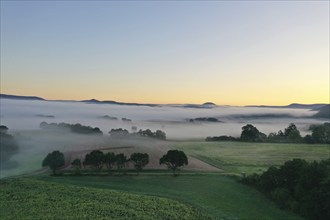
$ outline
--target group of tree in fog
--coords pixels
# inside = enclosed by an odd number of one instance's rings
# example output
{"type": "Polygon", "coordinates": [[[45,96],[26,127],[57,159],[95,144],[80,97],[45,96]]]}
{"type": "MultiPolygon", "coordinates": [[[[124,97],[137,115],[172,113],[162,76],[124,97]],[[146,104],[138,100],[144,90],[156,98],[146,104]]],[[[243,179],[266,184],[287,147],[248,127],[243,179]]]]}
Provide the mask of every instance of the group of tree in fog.
{"type": "MultiPolygon", "coordinates": [[[[139,131],[130,133],[128,130],[120,128],[116,129],[111,129],[111,131],[109,133],[111,137],[146,137],[153,138],[161,140],[166,140],[166,133],[160,130],[157,130],[154,132],[149,129],[144,130],[140,129],[139,131]]],[[[131,129],[134,130],[134,127],[131,129]]]]}
{"type": "MultiPolygon", "coordinates": [[[[59,123],[53,123],[41,122],[40,124],[40,128],[46,130],[68,131],[73,132],[71,133],[85,134],[102,135],[103,133],[98,127],[92,128],[94,127],[86,126],[82,125],[78,123],[77,124],[59,123]]],[[[132,130],[131,134],[128,130],[122,128],[112,129],[109,132],[110,136],[113,137],[117,138],[128,137],[146,137],[153,138],[161,140],[165,140],[166,138],[166,133],[160,130],[157,130],[154,132],[149,129],[144,130],[140,129],[138,132],[136,127],[132,125],[132,130]]]]}
{"type": "Polygon", "coordinates": [[[292,211],[308,219],[323,220],[329,220],[330,218],[330,159],[317,162],[307,162],[301,159],[294,159],[283,163],[285,164],[277,168],[273,166],[268,169],[268,170],[261,174],[253,174],[242,179],[241,182],[256,188],[262,192],[280,206],[280,208],[292,211]]]}
{"type": "Polygon", "coordinates": [[[86,126],[82,125],[78,123],[77,124],[59,123],[53,123],[41,122],[40,124],[40,128],[45,130],[49,130],[70,131],[73,133],[84,134],[91,134],[102,135],[103,133],[98,127],[92,128],[94,127],[86,126]]]}
{"type": "Polygon", "coordinates": [[[3,125],[0,125],[0,168],[2,169],[6,169],[13,168],[17,166],[17,162],[12,160],[12,156],[14,156],[19,151],[19,147],[13,136],[7,133],[8,129],[9,128],[3,125]]]}
{"type": "MultiPolygon", "coordinates": [[[[126,173],[129,163],[133,164],[138,175],[142,171],[145,166],[149,163],[149,155],[146,153],[139,153],[139,152],[131,154],[129,158],[123,153],[116,154],[112,152],[103,153],[102,151],[98,150],[94,150],[87,154],[83,162],[77,158],[72,161],[71,165],[76,175],[81,175],[81,168],[90,168],[94,172],[100,172],[104,166],[110,174],[114,169],[116,167],[118,171],[122,171],[126,173]]],[[[177,170],[181,167],[188,164],[188,159],[183,151],[175,150],[169,150],[166,154],[161,157],[158,164],[165,164],[173,173],[175,175],[177,170]]],[[[42,163],[42,167],[48,167],[52,170],[54,175],[56,175],[58,170],[65,165],[65,161],[63,152],[58,151],[54,151],[46,156],[42,163]]]]}
{"type": "Polygon", "coordinates": [[[233,141],[256,142],[260,142],[283,143],[303,143],[314,144],[312,143],[329,144],[330,142],[330,123],[326,123],[318,125],[312,125],[309,129],[312,133],[302,137],[300,133],[295,124],[291,123],[288,127],[283,130],[285,131],[279,130],[277,133],[275,132],[270,133],[268,136],[260,131],[254,126],[252,124],[248,124],[242,127],[242,131],[240,137],[238,138],[233,137],[229,136],[223,136],[207,137],[205,141],[233,141]]]}

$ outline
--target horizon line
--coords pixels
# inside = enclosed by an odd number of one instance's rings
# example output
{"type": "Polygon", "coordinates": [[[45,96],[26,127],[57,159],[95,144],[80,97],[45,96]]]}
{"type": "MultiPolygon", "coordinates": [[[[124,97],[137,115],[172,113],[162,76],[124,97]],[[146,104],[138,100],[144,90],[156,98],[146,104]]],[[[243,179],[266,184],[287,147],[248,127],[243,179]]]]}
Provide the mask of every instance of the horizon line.
{"type": "Polygon", "coordinates": [[[104,100],[100,100],[95,98],[87,99],[75,100],[77,99],[50,99],[44,98],[40,96],[34,95],[24,95],[10,94],[0,93],[0,98],[2,98],[1,96],[5,95],[6,96],[13,96],[19,98],[19,97],[26,98],[33,98],[40,99],[40,101],[53,101],[74,102],[85,102],[89,101],[108,102],[115,102],[119,104],[128,104],[149,105],[153,105],[157,106],[166,105],[201,105],[209,103],[211,104],[211,103],[217,106],[229,106],[250,107],[266,107],[277,106],[275,107],[287,106],[295,104],[304,105],[316,105],[323,104],[325,105],[330,104],[330,102],[328,103],[302,103],[294,102],[284,105],[279,105],[259,104],[253,104],[239,105],[219,104],[215,103],[211,101],[207,101],[203,103],[168,103],[164,104],[154,103],[150,103],[130,102],[125,102],[109,99],[104,100]]]}

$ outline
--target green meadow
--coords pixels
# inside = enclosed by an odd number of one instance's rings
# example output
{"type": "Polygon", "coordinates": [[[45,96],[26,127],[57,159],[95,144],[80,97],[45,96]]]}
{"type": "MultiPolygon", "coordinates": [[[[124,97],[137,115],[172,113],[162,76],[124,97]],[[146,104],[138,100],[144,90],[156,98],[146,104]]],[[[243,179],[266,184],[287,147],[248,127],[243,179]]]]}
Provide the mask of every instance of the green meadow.
{"type": "Polygon", "coordinates": [[[49,173],[37,173],[29,176],[17,178],[8,178],[1,180],[0,205],[0,219],[7,219],[135,219],[249,219],[253,220],[258,219],[302,219],[294,214],[280,209],[272,202],[259,192],[252,188],[237,182],[243,172],[247,173],[260,172],[272,165],[278,165],[293,158],[301,158],[311,161],[329,158],[329,145],[283,144],[259,143],[185,141],[167,141],[170,148],[183,150],[186,154],[197,158],[223,170],[223,172],[196,171],[182,170],[179,176],[174,177],[170,171],[159,170],[147,170],[138,175],[132,171],[125,175],[117,173],[111,176],[102,171],[102,176],[92,175],[73,176],[66,170],[63,176],[49,176],[49,173]]]}
{"type": "Polygon", "coordinates": [[[183,173],[179,176],[175,177],[169,174],[160,173],[152,175],[111,176],[105,177],[90,176],[84,177],[53,177],[45,176],[37,177],[38,180],[69,186],[73,185],[90,189],[98,188],[99,189],[115,190],[118,192],[127,192],[139,195],[150,195],[165,198],[173,199],[183,204],[185,204],[213,217],[215,219],[301,219],[295,215],[281,210],[274,204],[257,191],[239,183],[234,179],[230,177],[211,173],[206,174],[200,173],[183,173]]]}
{"type": "Polygon", "coordinates": [[[30,178],[23,178],[19,179],[11,179],[1,182],[0,218],[3,219],[210,219],[208,215],[204,214],[192,207],[171,199],[127,193],[108,189],[101,189],[93,187],[80,187],[67,184],[46,182],[30,178]]]}
{"type": "Polygon", "coordinates": [[[330,145],[324,144],[298,144],[276,143],[258,143],[236,142],[216,142],[194,141],[188,142],[182,141],[184,142],[174,142],[170,146],[174,149],[179,149],[194,157],[221,169],[227,174],[241,175],[243,173],[249,174],[254,173],[259,173],[266,170],[269,166],[278,166],[289,160],[296,158],[304,159],[310,161],[326,159],[330,158],[330,145]]]}

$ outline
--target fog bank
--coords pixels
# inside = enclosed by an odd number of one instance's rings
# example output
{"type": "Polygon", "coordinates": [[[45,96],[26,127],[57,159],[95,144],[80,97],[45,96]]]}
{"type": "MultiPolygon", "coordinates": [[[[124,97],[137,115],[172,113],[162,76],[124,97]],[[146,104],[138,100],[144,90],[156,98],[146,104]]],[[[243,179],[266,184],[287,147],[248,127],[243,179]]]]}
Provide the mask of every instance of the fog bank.
{"type": "Polygon", "coordinates": [[[153,130],[159,129],[165,131],[168,138],[172,139],[197,138],[203,138],[214,135],[228,135],[237,136],[240,134],[242,126],[247,123],[252,123],[262,132],[267,133],[283,129],[291,122],[295,123],[302,132],[306,131],[310,124],[322,123],[322,121],[310,118],[315,112],[304,109],[289,109],[246,107],[239,107],[219,106],[211,109],[191,108],[185,108],[165,106],[159,107],[135,106],[131,106],[100,104],[89,104],[77,102],[34,101],[2,99],[0,99],[1,107],[1,123],[9,127],[11,131],[34,130],[38,130],[41,122],[53,122],[57,123],[64,122],[73,124],[78,123],[95,127],[99,127],[105,135],[113,128],[117,128],[121,127],[130,131],[133,125],[140,129],[144,129],[149,128],[153,130]],[[221,122],[212,123],[200,122],[190,123],[186,120],[200,117],[217,117],[221,122]],[[261,114],[274,115],[271,117],[249,117],[252,115],[259,115],[261,114]],[[118,120],[112,120],[101,117],[106,115],[118,118],[118,120]],[[131,119],[133,121],[122,121],[121,118],[131,119]],[[273,116],[281,115],[280,118],[273,116]]]}

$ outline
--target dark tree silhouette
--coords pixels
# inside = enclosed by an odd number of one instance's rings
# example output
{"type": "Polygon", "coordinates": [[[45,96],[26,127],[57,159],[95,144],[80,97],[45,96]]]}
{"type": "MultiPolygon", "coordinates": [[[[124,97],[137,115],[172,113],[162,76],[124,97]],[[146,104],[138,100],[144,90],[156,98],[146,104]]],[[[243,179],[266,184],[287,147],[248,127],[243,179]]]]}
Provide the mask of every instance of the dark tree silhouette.
{"type": "Polygon", "coordinates": [[[14,136],[11,135],[7,133],[8,129],[9,128],[1,124],[0,129],[0,169],[8,169],[13,168],[18,166],[18,165],[17,161],[14,161],[11,159],[13,155],[19,152],[19,147],[14,137],[14,136]]]}
{"type": "Polygon", "coordinates": [[[166,133],[160,130],[156,130],[155,134],[155,138],[162,140],[166,140],[166,133]]]}
{"type": "Polygon", "coordinates": [[[146,153],[133,153],[130,157],[130,159],[134,164],[135,169],[137,170],[137,174],[139,174],[139,173],[143,168],[145,166],[149,163],[149,155],[146,153]]]}
{"type": "Polygon", "coordinates": [[[81,173],[80,171],[82,164],[80,159],[75,159],[71,164],[75,171],[75,174],[78,175],[81,173]]]}
{"type": "Polygon", "coordinates": [[[129,135],[129,134],[128,130],[120,128],[116,129],[111,129],[111,131],[109,131],[110,136],[113,137],[125,137],[129,135]]]}
{"type": "Polygon", "coordinates": [[[248,124],[244,126],[243,125],[242,130],[241,137],[240,137],[242,141],[249,141],[256,142],[261,141],[263,135],[256,127],[251,124],[248,124]]]}
{"type": "Polygon", "coordinates": [[[54,151],[51,153],[49,153],[43,161],[42,164],[43,167],[47,166],[52,170],[54,175],[56,175],[56,173],[57,169],[64,165],[64,154],[62,152],[58,151],[54,151]]]}
{"type": "Polygon", "coordinates": [[[109,152],[105,154],[104,155],[104,160],[103,158],[104,163],[106,166],[109,172],[111,171],[113,167],[116,163],[116,156],[113,152],[109,152]]]}
{"type": "Polygon", "coordinates": [[[116,161],[117,169],[120,170],[124,169],[126,167],[128,160],[126,156],[122,153],[118,154],[116,156],[116,161]]]}
{"type": "Polygon", "coordinates": [[[159,162],[161,164],[166,164],[168,168],[172,170],[174,176],[176,173],[176,171],[178,168],[188,164],[188,159],[184,152],[183,151],[175,150],[170,150],[166,153],[168,154],[163,155],[159,162]]]}
{"type": "Polygon", "coordinates": [[[330,142],[330,123],[326,123],[319,125],[315,125],[311,126],[310,130],[312,130],[312,138],[315,143],[324,143],[329,144],[330,142]]]}
{"type": "Polygon", "coordinates": [[[84,166],[89,166],[96,171],[100,171],[101,170],[103,165],[104,155],[102,151],[97,150],[93,150],[93,151],[86,155],[85,158],[84,162],[84,166]]]}
{"type": "Polygon", "coordinates": [[[300,133],[295,124],[291,123],[285,130],[284,132],[284,136],[285,136],[288,142],[295,142],[293,143],[301,142],[302,139],[300,133]]]}
{"type": "Polygon", "coordinates": [[[308,219],[315,220],[326,220],[330,219],[330,211],[329,207],[330,203],[330,159],[319,161],[310,162],[300,159],[294,159],[283,163],[285,164],[277,168],[278,167],[270,167],[268,170],[261,174],[255,174],[243,178],[241,182],[255,187],[265,194],[282,208],[292,211],[308,219]]]}

